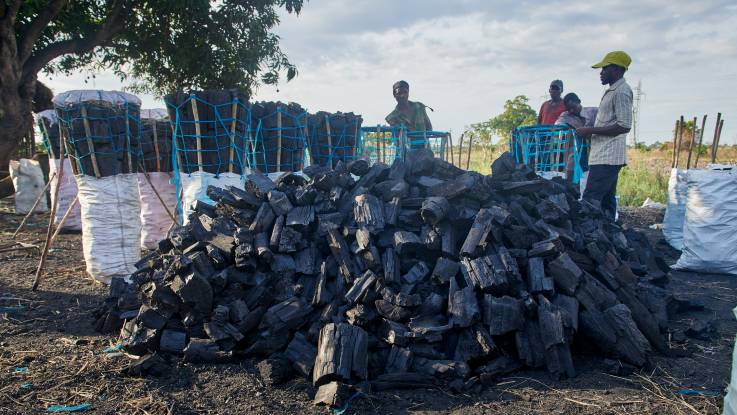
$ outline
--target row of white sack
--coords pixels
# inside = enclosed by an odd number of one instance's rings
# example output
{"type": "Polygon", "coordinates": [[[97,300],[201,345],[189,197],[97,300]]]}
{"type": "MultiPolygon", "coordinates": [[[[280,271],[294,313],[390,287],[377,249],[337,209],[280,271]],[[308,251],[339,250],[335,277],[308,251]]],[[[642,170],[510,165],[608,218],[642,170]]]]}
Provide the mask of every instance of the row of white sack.
{"type": "Polygon", "coordinates": [[[737,275],[737,171],[730,166],[714,165],[704,169],[672,169],[668,187],[668,202],[662,226],[664,237],[671,246],[681,251],[681,255],[674,268],[702,272],[737,275]]]}

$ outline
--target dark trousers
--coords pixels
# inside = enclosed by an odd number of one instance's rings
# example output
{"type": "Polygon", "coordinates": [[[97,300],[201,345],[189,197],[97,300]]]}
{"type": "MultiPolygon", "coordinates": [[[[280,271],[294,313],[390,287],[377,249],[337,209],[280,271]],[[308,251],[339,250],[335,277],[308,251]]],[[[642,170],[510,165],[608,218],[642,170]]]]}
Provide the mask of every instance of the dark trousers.
{"type": "Polygon", "coordinates": [[[590,165],[588,179],[584,193],[583,198],[591,202],[598,202],[602,210],[606,213],[614,220],[616,213],[616,191],[619,171],[624,166],[618,165],[590,165]]]}

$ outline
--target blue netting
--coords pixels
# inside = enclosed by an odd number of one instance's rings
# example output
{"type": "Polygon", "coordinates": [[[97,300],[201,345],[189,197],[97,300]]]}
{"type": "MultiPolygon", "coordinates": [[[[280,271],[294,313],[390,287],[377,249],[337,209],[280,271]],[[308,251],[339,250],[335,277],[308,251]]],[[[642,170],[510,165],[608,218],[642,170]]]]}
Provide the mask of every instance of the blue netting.
{"type": "Polygon", "coordinates": [[[83,97],[76,101],[68,100],[60,105],[56,103],[55,107],[66,149],[72,161],[72,167],[75,173],[100,177],[137,172],[140,152],[140,104],[124,100],[113,102],[102,100],[82,100],[90,97],[83,97]]]}
{"type": "Polygon", "coordinates": [[[66,149],[62,147],[60,149],[60,140],[61,132],[55,114],[52,119],[45,117],[37,117],[37,123],[41,136],[42,144],[46,150],[50,158],[58,159],[62,156],[66,155],[66,149]]]}
{"type": "Polygon", "coordinates": [[[330,114],[326,112],[320,112],[308,116],[308,144],[311,162],[318,165],[335,167],[338,162],[348,162],[354,160],[358,156],[362,118],[352,113],[340,113],[330,114]]]}
{"type": "Polygon", "coordinates": [[[173,128],[173,162],[176,171],[184,173],[207,172],[216,175],[227,172],[239,174],[246,174],[251,165],[253,143],[251,139],[251,110],[247,100],[238,94],[225,91],[227,95],[214,97],[221,98],[218,103],[211,103],[194,93],[167,95],[165,100],[173,128]]]}
{"type": "Polygon", "coordinates": [[[390,164],[396,159],[405,159],[407,152],[414,148],[430,148],[437,157],[445,160],[449,159],[449,133],[440,131],[408,131],[402,126],[390,126],[378,125],[374,127],[362,127],[359,148],[360,158],[368,159],[371,163],[380,162],[390,164]]]}
{"type": "Polygon", "coordinates": [[[306,161],[306,137],[307,113],[298,105],[293,103],[287,104],[269,102],[254,104],[252,108],[254,124],[253,147],[251,155],[251,165],[254,170],[264,173],[270,173],[302,170],[306,161]]]}
{"type": "Polygon", "coordinates": [[[575,135],[575,129],[565,125],[536,125],[538,126],[519,127],[512,131],[510,139],[510,150],[518,163],[526,164],[532,166],[537,173],[557,173],[564,174],[572,179],[573,183],[579,183],[582,173],[582,158],[584,147],[583,141],[575,135]]]}

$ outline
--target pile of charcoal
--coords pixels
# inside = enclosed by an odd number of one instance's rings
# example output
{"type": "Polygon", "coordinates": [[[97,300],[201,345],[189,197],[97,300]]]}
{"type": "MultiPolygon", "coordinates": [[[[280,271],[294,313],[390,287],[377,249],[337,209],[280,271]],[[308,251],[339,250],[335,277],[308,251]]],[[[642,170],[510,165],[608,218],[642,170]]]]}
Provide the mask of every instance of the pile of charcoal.
{"type": "Polygon", "coordinates": [[[674,301],[665,289],[668,269],[643,236],[609,221],[597,207],[579,199],[576,190],[562,179],[543,180],[505,154],[493,163],[491,176],[465,171],[434,157],[429,149],[418,149],[390,166],[360,160],[330,168],[311,166],[302,175],[286,174],[275,182],[260,173],[248,176],[245,189],[208,187],[207,194],[217,205],[198,204],[187,225],[173,229],[157,249],[141,260],[129,283],[114,279],[105,312],[99,314],[98,327],[102,332],[120,329],[125,352],[142,356],[140,367],[164,355],[177,355],[190,362],[210,362],[252,356],[264,359],[257,367],[268,382],[281,382],[296,373],[319,385],[317,400],[334,404],[350,385],[367,382],[375,389],[419,387],[443,381],[461,388],[479,388],[496,377],[523,368],[545,368],[559,378],[576,376],[571,352],[595,353],[634,366],[643,366],[654,351],[667,352],[664,331],[674,301]]]}
{"type": "Polygon", "coordinates": [[[308,116],[308,140],[311,159],[312,163],[323,166],[336,167],[341,160],[345,163],[355,159],[357,154],[362,122],[362,117],[351,112],[347,113],[338,112],[333,114],[321,111],[308,116]]]}

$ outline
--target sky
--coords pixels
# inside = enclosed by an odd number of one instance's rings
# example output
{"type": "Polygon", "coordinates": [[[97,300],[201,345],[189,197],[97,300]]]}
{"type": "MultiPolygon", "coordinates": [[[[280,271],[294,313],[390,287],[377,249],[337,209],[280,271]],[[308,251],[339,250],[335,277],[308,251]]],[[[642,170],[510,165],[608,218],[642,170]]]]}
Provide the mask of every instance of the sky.
{"type": "MultiPolygon", "coordinates": [[[[584,106],[597,106],[605,87],[600,84],[598,71],[590,67],[611,50],[625,50],[634,60],[625,76],[633,89],[642,82],[637,140],[648,143],[671,140],[675,120],[682,115],[690,119],[708,114],[704,143],[710,143],[717,111],[726,119],[720,143],[737,144],[737,1],[641,0],[633,3],[609,0],[590,1],[394,0],[309,0],[299,15],[281,13],[281,24],[274,30],[281,36],[281,46],[300,72],[293,81],[258,88],[253,100],[296,101],[310,111],[342,111],[362,114],[365,125],[377,125],[395,106],[390,87],[400,78],[410,83],[410,100],[419,101],[434,109],[429,114],[435,130],[451,131],[457,137],[467,125],[487,120],[503,111],[504,101],[525,94],[536,111],[546,98],[550,80],[562,79],[565,92],[577,92],[584,106]]],[[[80,88],[121,89],[126,86],[111,73],[101,73],[85,84],[85,75],[41,77],[56,93],[80,88]]],[[[144,108],[163,107],[163,100],[141,94],[144,108]]]]}

